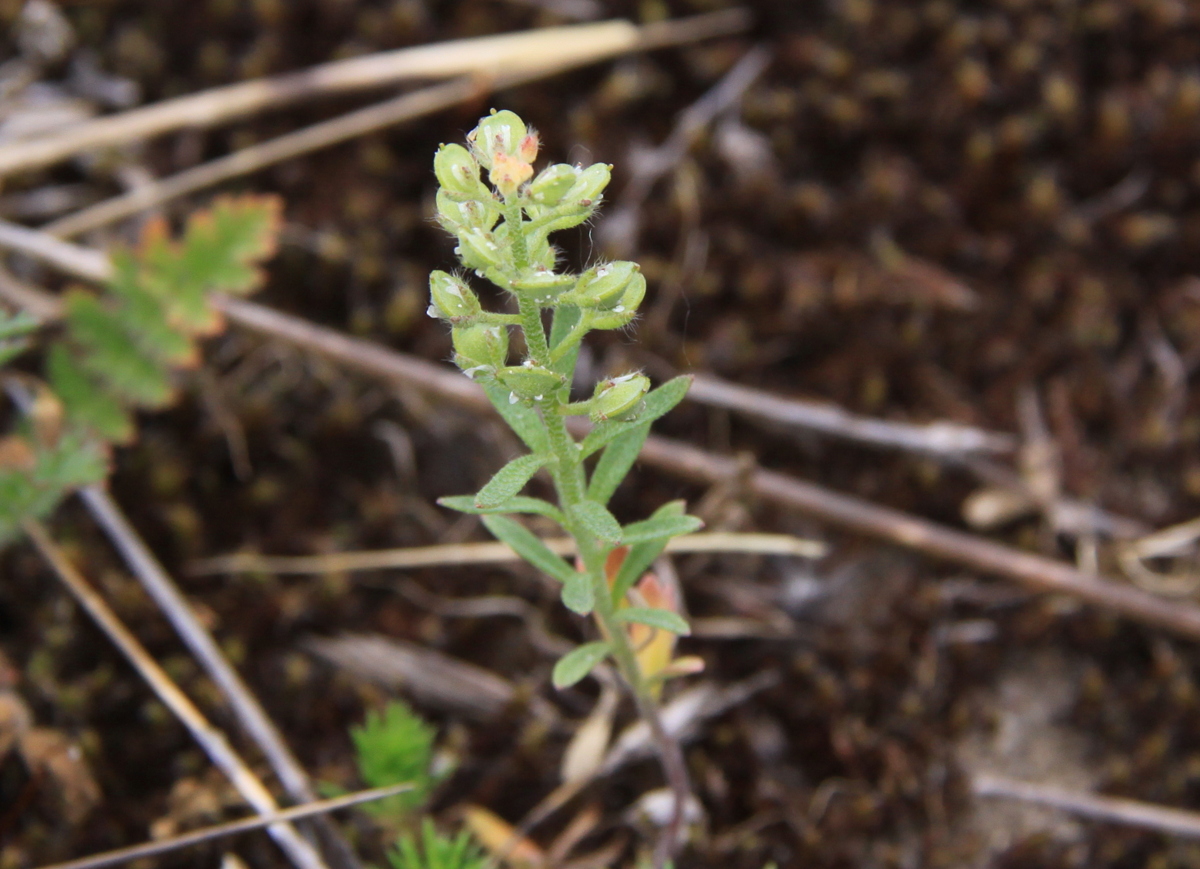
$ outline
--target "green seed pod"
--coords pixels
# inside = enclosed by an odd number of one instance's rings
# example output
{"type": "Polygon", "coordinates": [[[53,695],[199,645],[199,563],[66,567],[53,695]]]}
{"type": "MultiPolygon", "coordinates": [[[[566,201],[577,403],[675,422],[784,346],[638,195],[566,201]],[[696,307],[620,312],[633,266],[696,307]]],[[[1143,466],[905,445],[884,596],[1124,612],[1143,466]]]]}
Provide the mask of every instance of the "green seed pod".
{"type": "Polygon", "coordinates": [[[638,373],[631,373],[598,383],[592,400],[593,406],[589,415],[592,421],[596,423],[615,419],[622,420],[632,418],[640,409],[643,397],[649,389],[650,383],[648,378],[638,373]]]}
{"type": "Polygon", "coordinates": [[[594,311],[589,321],[591,328],[604,330],[622,328],[633,320],[646,293],[646,282],[644,276],[639,272],[632,277],[616,305],[608,309],[594,311]]]}
{"type": "Polygon", "coordinates": [[[439,147],[434,160],[434,171],[441,188],[454,196],[474,198],[487,191],[482,186],[479,175],[479,165],[466,148],[456,144],[444,144],[439,147]]]}
{"type": "Polygon", "coordinates": [[[577,177],[573,185],[563,198],[563,203],[586,205],[594,204],[602,198],[602,193],[611,180],[611,165],[599,163],[591,166],[581,172],[577,177]]]}
{"type": "Polygon", "coordinates": [[[468,376],[474,378],[478,373],[491,372],[505,365],[507,360],[508,342],[508,333],[505,327],[480,324],[465,325],[452,328],[452,341],[456,353],[454,361],[468,376]]]}
{"type": "Polygon", "coordinates": [[[437,215],[440,223],[449,231],[455,234],[470,229],[487,232],[494,226],[499,217],[499,211],[495,206],[489,194],[488,199],[459,201],[454,199],[445,189],[439,189],[436,196],[437,215]]]}
{"type": "Polygon", "coordinates": [[[448,320],[452,322],[478,314],[482,309],[477,297],[465,283],[446,272],[435,270],[430,275],[430,288],[432,303],[429,309],[430,316],[448,320]]]}
{"type": "Polygon", "coordinates": [[[490,233],[485,233],[477,231],[469,231],[458,234],[459,244],[455,250],[465,265],[472,269],[485,272],[494,269],[503,270],[505,263],[501,248],[492,238],[490,233]]]}
{"type": "Polygon", "coordinates": [[[544,305],[555,299],[561,293],[575,283],[575,276],[568,274],[558,274],[552,271],[540,270],[519,279],[511,282],[511,288],[519,294],[532,296],[536,302],[544,305]]]}
{"type": "Polygon", "coordinates": [[[516,397],[529,401],[540,401],[546,395],[563,386],[566,381],[565,376],[527,361],[524,365],[507,367],[497,371],[497,378],[502,385],[510,389],[516,397]]]}
{"type": "Polygon", "coordinates": [[[557,205],[572,188],[578,179],[581,172],[580,168],[565,164],[555,164],[546,168],[534,178],[530,185],[529,194],[533,202],[539,205],[550,206],[557,205]]]}
{"type": "Polygon", "coordinates": [[[640,267],[635,263],[627,261],[619,261],[593,267],[581,275],[574,289],[563,297],[562,301],[588,308],[610,308],[619,302],[623,294],[635,276],[640,277],[640,267]]]}
{"type": "Polygon", "coordinates": [[[494,155],[499,152],[512,155],[516,153],[520,145],[527,135],[527,129],[523,121],[514,113],[508,110],[500,111],[493,110],[489,116],[481,120],[479,124],[468,136],[468,140],[473,144],[480,163],[491,170],[494,155]]]}

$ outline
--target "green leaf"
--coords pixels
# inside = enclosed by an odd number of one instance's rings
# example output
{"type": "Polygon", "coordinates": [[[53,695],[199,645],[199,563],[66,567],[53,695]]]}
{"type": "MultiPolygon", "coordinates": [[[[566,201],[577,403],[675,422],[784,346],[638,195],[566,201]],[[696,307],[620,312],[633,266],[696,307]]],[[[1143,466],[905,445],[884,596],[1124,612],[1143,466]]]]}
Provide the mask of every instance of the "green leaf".
{"type": "MultiPolygon", "coordinates": [[[[630,588],[636,583],[665,548],[669,537],[658,537],[631,545],[612,586],[612,599],[615,605],[621,602],[630,588]]],[[[683,501],[678,500],[666,503],[654,513],[649,521],[667,517],[680,517],[684,515],[685,506],[683,501]]]]}
{"type": "Polygon", "coordinates": [[[638,425],[616,436],[604,450],[592,473],[588,491],[588,499],[606,505],[635,462],[649,433],[650,423],[638,425]]]}
{"type": "Polygon", "coordinates": [[[648,393],[644,399],[644,408],[633,420],[622,422],[609,421],[596,425],[581,443],[581,455],[585,458],[605,446],[616,438],[640,425],[651,423],[667,413],[681,402],[691,384],[691,377],[684,375],[675,378],[648,393]]]}
{"type": "MultiPolygon", "coordinates": [[[[577,306],[564,304],[554,308],[549,346],[552,353],[578,322],[580,315],[580,310],[577,306]]],[[[566,352],[556,363],[551,366],[553,370],[567,377],[571,377],[575,370],[581,343],[577,343],[566,352]]]]}
{"type": "Polygon", "coordinates": [[[595,605],[594,592],[590,575],[585,572],[577,571],[564,582],[561,596],[564,606],[577,614],[585,616],[590,614],[595,605]]]}
{"type": "Polygon", "coordinates": [[[635,622],[682,636],[690,635],[690,627],[685,619],[677,613],[664,609],[644,607],[629,607],[621,609],[616,612],[616,619],[621,622],[635,622]]]}
{"type": "Polygon", "coordinates": [[[495,409],[531,450],[536,454],[548,453],[550,449],[549,437],[538,411],[519,402],[514,403],[509,400],[510,391],[494,383],[482,386],[495,409]]]}
{"type": "Polygon", "coordinates": [[[665,539],[695,532],[703,527],[703,521],[693,516],[668,516],[655,517],[628,525],[624,530],[623,542],[630,544],[652,541],[660,538],[665,539]]]}
{"type": "Polygon", "coordinates": [[[392,869],[485,869],[490,864],[487,856],[479,849],[465,830],[452,838],[439,832],[428,816],[422,819],[420,838],[412,829],[400,836],[394,849],[387,853],[392,869]]]}
{"type": "Polygon", "coordinates": [[[532,477],[548,460],[548,455],[527,454],[511,461],[498,471],[492,478],[474,497],[474,504],[477,508],[484,509],[494,508],[516,495],[529,481],[532,477]]]}
{"type": "Polygon", "coordinates": [[[98,297],[84,291],[74,291],[66,294],[64,313],[71,341],[80,348],[80,363],[105,387],[130,403],[151,407],[162,406],[170,398],[171,390],[166,371],[156,362],[144,355],[120,314],[104,305],[98,297]]]}
{"type": "Polygon", "coordinates": [[[61,344],[54,344],[49,349],[46,363],[48,379],[54,391],[63,403],[68,419],[77,424],[89,429],[105,440],[121,443],[131,440],[134,430],[132,418],[118,402],[99,386],[91,374],[84,370],[68,349],[61,344]]]}
{"type": "Polygon", "coordinates": [[[565,519],[562,513],[553,505],[543,499],[521,496],[515,496],[494,507],[482,508],[475,506],[475,498],[471,496],[450,496],[437,499],[441,506],[468,514],[479,515],[498,513],[518,513],[542,515],[555,521],[561,525],[565,525],[565,519]]]}
{"type": "Polygon", "coordinates": [[[420,805],[425,801],[434,782],[431,768],[436,731],[403,701],[395,700],[388,704],[382,714],[368,710],[363,726],[350,729],[350,734],[355,747],[355,760],[362,780],[370,787],[380,787],[408,782],[414,786],[412,790],[386,798],[368,810],[374,813],[399,815],[420,805]]]}
{"type": "Polygon", "coordinates": [[[573,518],[602,542],[613,547],[622,541],[622,528],[606,507],[596,501],[584,500],[570,507],[570,512],[573,518]]]}
{"type": "Polygon", "coordinates": [[[531,532],[519,523],[507,517],[495,515],[484,515],[481,521],[497,539],[507,544],[519,555],[532,565],[563,583],[571,582],[578,574],[567,562],[553,552],[531,532]]]}
{"type": "Polygon", "coordinates": [[[3,365],[23,352],[26,348],[25,336],[39,327],[39,320],[23,310],[11,316],[0,310],[0,365],[3,365]]]}
{"type": "Polygon", "coordinates": [[[552,681],[555,687],[561,689],[572,686],[584,678],[593,668],[607,657],[610,651],[609,642],[597,641],[585,644],[574,649],[562,657],[555,665],[552,675],[552,681]]]}

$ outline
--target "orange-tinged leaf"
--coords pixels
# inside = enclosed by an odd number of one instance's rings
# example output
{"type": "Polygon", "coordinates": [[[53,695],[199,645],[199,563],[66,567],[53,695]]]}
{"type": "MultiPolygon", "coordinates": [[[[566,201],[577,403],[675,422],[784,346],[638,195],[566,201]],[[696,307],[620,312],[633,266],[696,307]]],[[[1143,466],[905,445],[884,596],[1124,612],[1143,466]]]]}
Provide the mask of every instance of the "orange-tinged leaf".
{"type": "Polygon", "coordinates": [[[514,869],[538,869],[546,865],[546,857],[542,849],[529,839],[519,835],[513,826],[489,810],[481,806],[469,805],[463,809],[464,823],[481,845],[493,858],[514,869]]]}

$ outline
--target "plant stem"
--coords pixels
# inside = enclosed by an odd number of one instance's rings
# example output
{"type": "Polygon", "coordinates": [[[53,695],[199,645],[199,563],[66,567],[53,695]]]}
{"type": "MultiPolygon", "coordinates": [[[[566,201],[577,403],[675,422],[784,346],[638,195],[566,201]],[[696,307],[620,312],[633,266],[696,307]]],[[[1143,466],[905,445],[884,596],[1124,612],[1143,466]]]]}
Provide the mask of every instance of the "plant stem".
{"type": "MultiPolygon", "coordinates": [[[[577,444],[567,431],[564,418],[559,412],[569,401],[569,390],[554,390],[541,408],[541,415],[555,459],[549,467],[566,521],[566,529],[576,540],[580,559],[591,583],[594,601],[593,615],[602,636],[609,644],[618,669],[634,696],[640,717],[646,721],[668,784],[674,796],[671,816],[655,845],[654,866],[660,869],[675,855],[690,789],[685,760],[678,742],[665,730],[657,702],[645,679],[625,626],[616,619],[617,608],[608,583],[606,564],[610,550],[576,520],[573,509],[586,498],[586,476],[577,444]]],[[[546,368],[559,360],[550,354],[540,307],[530,295],[517,294],[519,318],[530,360],[546,368]]],[[[527,226],[522,219],[522,210],[515,196],[504,202],[504,218],[512,248],[512,265],[517,276],[528,268],[527,226]]],[[[582,318],[560,346],[567,349],[588,331],[586,317],[582,318]]]]}

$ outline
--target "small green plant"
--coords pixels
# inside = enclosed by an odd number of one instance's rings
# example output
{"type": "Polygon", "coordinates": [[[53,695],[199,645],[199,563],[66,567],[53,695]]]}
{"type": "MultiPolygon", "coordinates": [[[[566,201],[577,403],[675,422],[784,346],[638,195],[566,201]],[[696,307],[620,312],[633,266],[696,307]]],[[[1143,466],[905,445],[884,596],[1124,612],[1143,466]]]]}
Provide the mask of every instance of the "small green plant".
{"type": "Polygon", "coordinates": [[[368,711],[363,726],[351,729],[359,774],[368,787],[379,787],[406,782],[414,785],[412,790],[369,804],[367,810],[378,816],[402,817],[425,803],[436,780],[432,772],[433,748],[436,734],[433,728],[401,701],[393,701],[380,713],[368,711]]]}
{"type": "Polygon", "coordinates": [[[400,837],[396,848],[388,853],[388,858],[393,869],[484,869],[489,861],[465,831],[452,838],[439,833],[431,821],[427,818],[422,821],[420,837],[411,832],[400,837]]]}
{"type": "MultiPolygon", "coordinates": [[[[212,293],[249,294],[262,283],[258,263],[273,252],[279,219],[279,201],[271,196],[220,199],[211,210],[192,216],[180,240],[169,239],[164,222],[151,222],[138,249],[112,253],[113,272],[101,294],[76,287],[63,296],[63,328],[46,350],[46,383],[13,374],[5,379],[22,398],[23,412],[15,431],[0,440],[0,545],[13,536],[25,519],[47,515],[71,489],[101,480],[107,475],[109,447],[133,439],[135,410],[161,408],[173,400],[173,370],[197,364],[197,339],[220,330],[221,317],[211,303],[212,293]]],[[[22,352],[37,322],[21,314],[0,319],[0,365],[22,352]]]]}
{"type": "Polygon", "coordinates": [[[486,527],[528,561],[562,583],[562,602],[574,613],[594,616],[599,638],[571,650],[554,666],[553,681],[560,689],[576,683],[607,657],[615,661],[653,731],[677,797],[687,786],[681,757],[660,726],[655,698],[662,680],[694,670],[695,660],[670,660],[675,636],[688,634],[688,625],[667,593],[647,593],[642,575],[672,537],[697,530],[702,522],[684,514],[682,502],[668,503],[648,519],[623,526],[607,508],[609,500],[634,463],[653,422],[681,402],[691,381],[681,376],[651,391],[649,378],[634,370],[598,382],[586,400],[570,400],[580,342],[592,330],[622,329],[632,324],[646,291],[646,281],[635,262],[602,262],[578,274],[558,270],[558,254],[548,239],[552,232],[578,226],[593,217],[610,178],[610,165],[583,167],[555,164],[533,174],[540,141],[513,112],[495,110],[468,135],[468,146],[441,145],[433,163],[439,186],[436,202],[439,221],[457,240],[456,253],[468,272],[488,280],[506,295],[516,311],[486,311],[463,274],[432,272],[430,315],[450,323],[456,365],[485,389],[492,403],[531,451],[507,463],[476,495],[442,498],[440,504],[482,517],[486,527]],[[574,538],[579,554],[577,567],[560,558],[507,513],[548,516],[574,538]],[[540,469],[553,480],[558,504],[520,493],[540,469]],[[568,432],[567,417],[589,417],[593,427],[580,441],[568,432]],[[510,364],[510,329],[519,333],[523,349],[520,361],[510,364]],[[542,314],[551,313],[548,333],[542,314]],[[590,471],[584,462],[598,455],[590,471]]]}

